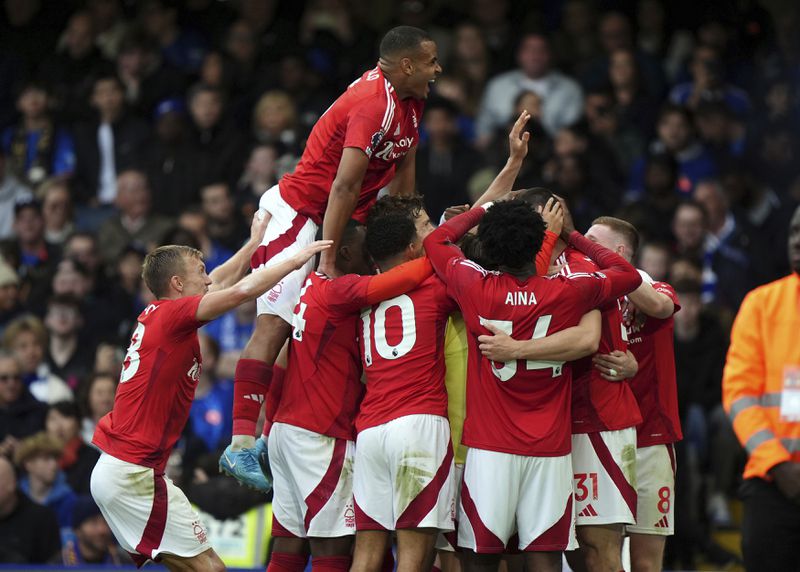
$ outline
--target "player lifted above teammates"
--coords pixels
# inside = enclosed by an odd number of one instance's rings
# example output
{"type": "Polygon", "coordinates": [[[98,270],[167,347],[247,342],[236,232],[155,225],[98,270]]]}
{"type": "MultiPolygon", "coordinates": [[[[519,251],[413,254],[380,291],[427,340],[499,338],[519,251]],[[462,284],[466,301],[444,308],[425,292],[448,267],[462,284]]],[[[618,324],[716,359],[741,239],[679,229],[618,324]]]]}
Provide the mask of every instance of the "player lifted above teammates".
{"type": "MultiPolygon", "coordinates": [[[[441,72],[435,43],[423,30],[402,25],[389,31],[381,41],[379,64],[353,83],[333,104],[314,126],[299,164],[293,173],[285,176],[261,197],[260,208],[271,217],[261,245],[251,261],[254,268],[278,263],[312,241],[321,224],[324,238],[335,242],[331,252],[323,253],[318,270],[328,276],[337,276],[335,262],[338,243],[349,218],[363,222],[380,189],[388,185],[392,194],[409,195],[414,191],[415,155],[424,99],[429,95],[430,85],[441,72]]],[[[256,460],[266,446],[262,438],[258,442],[259,451],[254,448],[255,425],[271,377],[273,364],[289,333],[292,314],[304,282],[311,269],[311,262],[291,274],[258,300],[258,316],[254,333],[243,351],[236,368],[232,443],[220,459],[221,468],[247,484],[264,490],[270,487],[256,460]]]]}
{"type": "Polygon", "coordinates": [[[330,242],[316,242],[298,250],[279,264],[241,278],[264,230],[264,223],[254,220],[250,241],[231,258],[208,275],[200,251],[184,246],[162,246],[146,256],[143,268],[144,281],[157,299],[141,313],[127,353],[112,411],[99,421],[92,442],[103,452],[92,473],[91,492],[120,544],[141,566],[149,559],[160,559],[171,570],[224,570],[224,565],[208,543],[205,529],[183,493],[164,474],[167,461],[186,424],[201,370],[201,357],[197,331],[203,324],[260,295],[293,270],[299,268],[330,242]]]}

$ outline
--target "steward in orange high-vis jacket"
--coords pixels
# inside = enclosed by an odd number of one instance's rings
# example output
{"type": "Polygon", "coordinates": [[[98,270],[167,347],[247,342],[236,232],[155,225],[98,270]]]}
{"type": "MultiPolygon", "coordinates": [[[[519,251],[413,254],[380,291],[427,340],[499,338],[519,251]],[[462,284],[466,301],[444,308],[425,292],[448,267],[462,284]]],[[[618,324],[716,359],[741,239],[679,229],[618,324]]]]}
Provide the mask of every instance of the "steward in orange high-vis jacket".
{"type": "Polygon", "coordinates": [[[800,570],[800,554],[796,551],[800,541],[800,207],[790,221],[788,246],[792,275],[752,290],[744,300],[734,323],[723,378],[723,405],[731,420],[736,434],[749,455],[745,469],[741,495],[744,501],[744,519],[742,527],[742,547],[747,570],[770,571],[800,570]]]}

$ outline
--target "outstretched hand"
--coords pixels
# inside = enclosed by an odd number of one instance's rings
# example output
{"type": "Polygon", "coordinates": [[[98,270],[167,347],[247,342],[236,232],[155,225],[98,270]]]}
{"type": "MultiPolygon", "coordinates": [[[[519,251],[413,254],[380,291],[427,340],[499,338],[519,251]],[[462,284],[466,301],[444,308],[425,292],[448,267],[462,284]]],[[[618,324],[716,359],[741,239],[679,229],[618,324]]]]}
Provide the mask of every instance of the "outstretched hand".
{"type": "Polygon", "coordinates": [[[295,269],[299,269],[311,258],[321,251],[329,249],[334,242],[331,240],[320,240],[311,243],[303,248],[293,255],[292,259],[295,269]]]}
{"type": "Polygon", "coordinates": [[[576,230],[572,216],[567,206],[566,201],[563,197],[556,195],[556,196],[563,210],[563,224],[561,232],[561,238],[567,243],[568,238],[571,233],[576,230]]]}
{"type": "Polygon", "coordinates": [[[512,160],[522,161],[526,156],[528,152],[528,142],[530,138],[530,133],[524,129],[531,115],[527,110],[524,110],[514,124],[509,135],[509,159],[512,160]]]}

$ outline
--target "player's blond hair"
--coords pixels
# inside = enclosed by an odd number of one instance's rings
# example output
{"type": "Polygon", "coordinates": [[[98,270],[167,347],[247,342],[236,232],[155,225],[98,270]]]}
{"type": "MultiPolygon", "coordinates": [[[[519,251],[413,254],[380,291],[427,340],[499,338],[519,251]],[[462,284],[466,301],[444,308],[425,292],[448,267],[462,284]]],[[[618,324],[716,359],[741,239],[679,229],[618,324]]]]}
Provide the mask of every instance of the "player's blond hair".
{"type": "Polygon", "coordinates": [[[182,274],[185,269],[185,258],[203,258],[202,252],[194,248],[183,245],[166,245],[157,248],[146,255],[142,269],[142,277],[148,287],[156,298],[161,298],[166,294],[171,277],[182,274]]]}
{"type": "Polygon", "coordinates": [[[631,259],[635,256],[639,249],[640,238],[637,229],[632,224],[625,220],[609,216],[602,216],[595,219],[591,225],[602,225],[607,227],[621,236],[626,243],[630,250],[631,259]]]}

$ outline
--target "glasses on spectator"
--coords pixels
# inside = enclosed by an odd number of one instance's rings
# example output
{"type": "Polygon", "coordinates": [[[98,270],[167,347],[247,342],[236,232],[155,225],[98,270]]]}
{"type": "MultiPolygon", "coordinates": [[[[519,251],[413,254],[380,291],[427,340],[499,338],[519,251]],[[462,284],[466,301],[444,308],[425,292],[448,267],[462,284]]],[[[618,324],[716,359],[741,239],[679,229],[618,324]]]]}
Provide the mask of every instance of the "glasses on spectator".
{"type": "Polygon", "coordinates": [[[20,375],[16,374],[0,374],[0,382],[15,381],[20,379],[20,375]]]}

